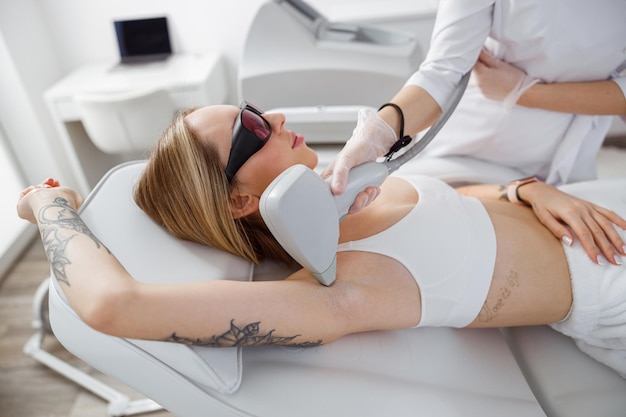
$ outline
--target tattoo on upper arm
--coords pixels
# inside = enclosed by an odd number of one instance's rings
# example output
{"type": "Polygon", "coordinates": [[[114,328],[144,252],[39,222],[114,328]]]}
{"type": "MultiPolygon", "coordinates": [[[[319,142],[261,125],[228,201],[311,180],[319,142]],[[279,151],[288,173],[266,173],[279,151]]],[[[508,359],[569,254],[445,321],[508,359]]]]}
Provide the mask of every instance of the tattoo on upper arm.
{"type": "Polygon", "coordinates": [[[40,231],[44,247],[53,272],[58,281],[70,285],[65,269],[71,262],[66,253],[67,245],[72,238],[79,234],[85,235],[95,242],[97,248],[104,248],[109,254],[110,252],[89,229],[66,199],[58,197],[53,202],[41,208],[38,214],[38,221],[40,225],[40,231]]]}
{"type": "Polygon", "coordinates": [[[232,319],[229,328],[225,333],[204,338],[189,338],[177,335],[175,331],[170,337],[163,340],[193,346],[216,347],[258,346],[263,345],[278,345],[294,347],[313,347],[321,345],[323,343],[321,339],[316,341],[294,343],[293,340],[301,335],[287,336],[278,336],[274,335],[274,329],[266,333],[261,333],[260,328],[260,322],[254,322],[241,327],[237,326],[232,319]]]}
{"type": "Polygon", "coordinates": [[[495,303],[486,300],[478,316],[478,320],[484,323],[488,323],[495,319],[499,315],[507,300],[513,293],[515,289],[519,288],[520,284],[519,274],[515,271],[511,271],[508,276],[504,285],[498,289],[498,297],[495,301],[495,303]]]}

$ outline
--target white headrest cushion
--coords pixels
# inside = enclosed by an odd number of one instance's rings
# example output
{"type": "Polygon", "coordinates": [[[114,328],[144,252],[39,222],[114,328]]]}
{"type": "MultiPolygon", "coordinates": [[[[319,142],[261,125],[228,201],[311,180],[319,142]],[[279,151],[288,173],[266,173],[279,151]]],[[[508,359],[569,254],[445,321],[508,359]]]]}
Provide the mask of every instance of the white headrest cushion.
{"type": "MultiPolygon", "coordinates": [[[[117,258],[135,279],[155,283],[184,282],[203,280],[232,280],[251,281],[254,268],[252,263],[220,250],[176,238],[151,220],[135,203],[132,195],[134,186],[145,165],[145,160],[116,166],[105,176],[88,197],[81,208],[81,216],[92,231],[117,258]]],[[[241,377],[241,356],[238,348],[197,348],[174,343],[132,340],[131,342],[145,350],[177,371],[201,384],[222,392],[232,392],[238,388],[241,377]]]]}

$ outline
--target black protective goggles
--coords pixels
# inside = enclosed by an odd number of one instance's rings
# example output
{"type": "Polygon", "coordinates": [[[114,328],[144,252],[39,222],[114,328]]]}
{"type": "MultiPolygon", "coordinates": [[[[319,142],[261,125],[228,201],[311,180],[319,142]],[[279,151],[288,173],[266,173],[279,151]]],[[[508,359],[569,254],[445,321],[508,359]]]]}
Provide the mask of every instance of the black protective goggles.
{"type": "Polygon", "coordinates": [[[268,121],[262,117],[263,112],[259,109],[244,100],[240,106],[241,110],[235,122],[233,130],[231,149],[225,171],[229,184],[238,171],[251,156],[263,147],[271,135],[272,131],[271,127],[268,121]]]}

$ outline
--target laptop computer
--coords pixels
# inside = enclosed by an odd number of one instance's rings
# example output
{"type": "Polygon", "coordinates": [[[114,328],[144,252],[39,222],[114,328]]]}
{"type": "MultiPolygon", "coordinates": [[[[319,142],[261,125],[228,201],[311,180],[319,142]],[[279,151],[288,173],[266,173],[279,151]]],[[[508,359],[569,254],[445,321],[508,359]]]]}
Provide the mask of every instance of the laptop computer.
{"type": "Polygon", "coordinates": [[[143,63],[147,62],[162,61],[171,56],[172,52],[168,27],[166,17],[155,17],[153,18],[126,20],[116,20],[114,23],[121,61],[122,64],[143,63]]]}

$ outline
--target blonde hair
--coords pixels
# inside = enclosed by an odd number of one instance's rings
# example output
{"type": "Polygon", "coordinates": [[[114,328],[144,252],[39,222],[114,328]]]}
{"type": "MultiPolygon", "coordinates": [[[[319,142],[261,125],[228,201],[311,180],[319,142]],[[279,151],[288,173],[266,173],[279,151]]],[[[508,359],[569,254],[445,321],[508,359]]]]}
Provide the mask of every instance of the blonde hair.
{"type": "Polygon", "coordinates": [[[195,109],[189,109],[178,114],[156,143],[146,167],[135,188],[134,197],[137,204],[147,215],[174,235],[179,238],[222,249],[248,260],[257,263],[265,259],[272,259],[291,264],[293,260],[278,243],[270,233],[258,212],[239,219],[232,219],[230,191],[237,186],[236,178],[229,184],[219,159],[217,148],[213,144],[199,141],[185,122],[185,116],[195,109]]]}

